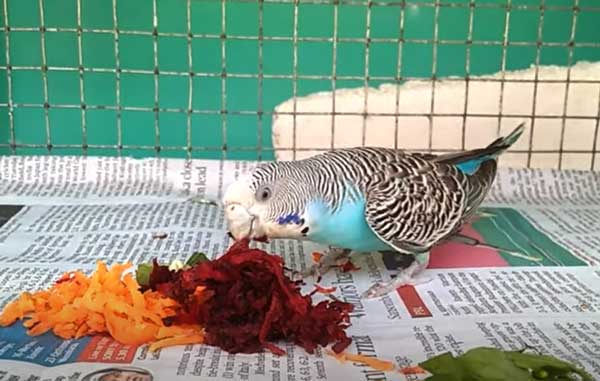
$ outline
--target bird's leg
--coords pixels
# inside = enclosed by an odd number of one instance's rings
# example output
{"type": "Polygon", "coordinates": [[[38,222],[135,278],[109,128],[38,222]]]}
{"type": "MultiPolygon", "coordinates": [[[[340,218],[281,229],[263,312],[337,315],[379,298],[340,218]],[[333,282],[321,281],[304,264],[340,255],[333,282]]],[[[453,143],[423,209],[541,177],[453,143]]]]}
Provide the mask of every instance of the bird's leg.
{"type": "Polygon", "coordinates": [[[333,267],[337,266],[341,260],[348,259],[352,250],[343,249],[330,246],[328,250],[319,261],[319,262],[310,267],[307,271],[302,274],[304,277],[313,275],[318,278],[326,273],[333,267]]]}
{"type": "Polygon", "coordinates": [[[365,299],[380,297],[405,285],[416,285],[426,283],[432,280],[432,278],[424,276],[421,274],[427,267],[429,263],[429,251],[413,255],[415,260],[407,267],[403,268],[391,281],[381,283],[377,283],[373,285],[360,296],[365,299]]]}

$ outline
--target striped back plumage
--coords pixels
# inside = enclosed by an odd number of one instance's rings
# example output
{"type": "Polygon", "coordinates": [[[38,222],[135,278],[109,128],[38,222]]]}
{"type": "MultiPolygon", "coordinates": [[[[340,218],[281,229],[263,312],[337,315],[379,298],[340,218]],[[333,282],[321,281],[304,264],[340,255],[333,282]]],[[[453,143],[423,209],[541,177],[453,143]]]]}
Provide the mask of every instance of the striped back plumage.
{"type": "Polygon", "coordinates": [[[485,196],[489,187],[486,180],[481,184],[476,175],[467,177],[451,165],[436,163],[434,155],[410,153],[400,150],[371,147],[341,149],[325,153],[301,160],[296,161],[264,163],[257,167],[251,175],[251,186],[255,192],[263,184],[270,184],[273,188],[274,196],[271,200],[268,218],[276,218],[282,214],[295,213],[302,213],[309,201],[319,199],[326,203],[333,211],[340,207],[342,201],[356,201],[363,198],[371,187],[381,183],[391,176],[406,177],[428,171],[450,171],[460,185],[458,190],[468,197],[464,198],[476,204],[480,203],[480,195],[485,196]],[[470,192],[475,192],[473,197],[469,197],[470,192]]]}
{"type": "Polygon", "coordinates": [[[274,220],[291,215],[298,216],[303,214],[311,201],[319,201],[326,204],[333,214],[349,202],[364,202],[365,219],[373,232],[383,241],[400,252],[408,253],[428,250],[431,246],[456,234],[484,200],[495,178],[497,167],[497,157],[515,142],[523,132],[524,127],[522,123],[508,136],[497,139],[485,148],[443,155],[413,153],[387,148],[367,147],[340,149],[297,161],[261,164],[251,175],[251,189],[256,192],[266,185],[270,188],[272,196],[268,200],[264,218],[274,220]]]}

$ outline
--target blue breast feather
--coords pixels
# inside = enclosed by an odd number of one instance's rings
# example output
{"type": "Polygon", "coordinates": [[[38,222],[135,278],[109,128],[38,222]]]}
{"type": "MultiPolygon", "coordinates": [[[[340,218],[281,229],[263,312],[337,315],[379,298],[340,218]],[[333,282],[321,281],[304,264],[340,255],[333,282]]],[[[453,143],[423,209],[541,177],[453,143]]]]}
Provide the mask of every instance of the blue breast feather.
{"type": "Polygon", "coordinates": [[[340,248],[350,249],[357,252],[367,252],[393,250],[394,249],[378,238],[369,226],[365,218],[365,200],[361,199],[353,202],[349,200],[344,201],[341,207],[333,213],[331,209],[322,201],[314,201],[309,204],[307,208],[306,219],[310,229],[307,236],[310,240],[340,248]]]}

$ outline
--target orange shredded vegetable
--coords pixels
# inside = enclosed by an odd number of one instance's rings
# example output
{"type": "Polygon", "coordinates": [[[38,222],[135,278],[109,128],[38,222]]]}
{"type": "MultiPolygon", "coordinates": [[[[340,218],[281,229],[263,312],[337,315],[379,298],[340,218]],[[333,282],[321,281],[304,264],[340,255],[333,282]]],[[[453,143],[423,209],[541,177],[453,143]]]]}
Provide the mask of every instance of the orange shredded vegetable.
{"type": "Polygon", "coordinates": [[[423,374],[427,373],[424,369],[418,366],[414,366],[410,367],[406,367],[399,369],[399,372],[405,375],[412,375],[423,374]]]}
{"type": "MultiPolygon", "coordinates": [[[[378,359],[374,357],[369,357],[362,355],[344,352],[337,354],[329,349],[325,352],[335,358],[342,363],[350,361],[362,363],[376,370],[385,372],[395,370],[396,368],[393,362],[385,360],[378,359]]],[[[419,366],[410,366],[408,367],[398,368],[397,371],[402,374],[407,375],[413,375],[426,374],[427,372],[419,366]]]]}
{"type": "Polygon", "coordinates": [[[312,254],[312,258],[315,263],[319,263],[322,258],[324,255],[324,254],[317,252],[313,252],[312,254]]]}
{"type": "MultiPolygon", "coordinates": [[[[63,274],[49,289],[31,293],[26,291],[7,305],[0,315],[0,326],[5,327],[23,319],[29,335],[35,336],[50,331],[63,339],[78,338],[88,335],[108,333],[114,339],[123,344],[136,345],[152,343],[150,350],[176,345],[198,343],[203,342],[203,331],[200,326],[164,326],[163,319],[175,315],[179,307],[177,302],[154,291],[139,292],[139,285],[131,273],[123,274],[132,264],[114,264],[110,270],[100,260],[95,271],[90,277],[79,271],[63,274]]],[[[203,291],[199,288],[198,295],[203,291]]]]}
{"type": "Polygon", "coordinates": [[[337,354],[331,350],[327,350],[327,354],[331,355],[339,361],[343,363],[350,361],[362,363],[376,370],[381,371],[391,371],[395,369],[395,366],[393,362],[384,360],[381,360],[374,357],[369,357],[362,355],[343,352],[337,354]]]}

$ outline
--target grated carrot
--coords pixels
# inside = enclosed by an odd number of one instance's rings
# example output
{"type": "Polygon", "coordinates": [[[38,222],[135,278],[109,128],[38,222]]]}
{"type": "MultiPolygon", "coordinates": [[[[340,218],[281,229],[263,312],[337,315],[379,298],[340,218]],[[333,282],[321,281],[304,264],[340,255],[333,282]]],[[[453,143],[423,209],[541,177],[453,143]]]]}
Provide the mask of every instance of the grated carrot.
{"type": "MultiPolygon", "coordinates": [[[[90,277],[79,271],[65,273],[48,289],[35,292],[24,292],[16,299],[10,302],[0,314],[0,326],[6,327],[21,319],[29,335],[35,336],[43,334],[51,330],[54,334],[64,339],[78,338],[88,335],[107,333],[121,344],[138,345],[152,342],[151,351],[173,345],[201,343],[204,337],[202,328],[196,325],[166,327],[163,322],[164,318],[175,316],[180,306],[175,300],[166,297],[155,291],[140,292],[139,285],[131,273],[123,274],[132,264],[115,264],[109,270],[103,262],[99,261],[95,271],[90,277]]],[[[198,289],[198,297],[204,290],[198,289]]]]}
{"type": "Polygon", "coordinates": [[[317,252],[313,252],[312,254],[312,258],[315,263],[319,263],[324,255],[324,254],[317,252]]]}
{"type": "Polygon", "coordinates": [[[158,340],[153,342],[149,347],[149,351],[153,352],[159,349],[170,346],[191,344],[203,342],[204,336],[203,332],[198,330],[196,326],[171,326],[169,327],[161,327],[158,332],[156,337],[158,340]]]}
{"type": "Polygon", "coordinates": [[[362,355],[343,352],[338,354],[328,349],[326,353],[334,357],[339,361],[343,363],[350,361],[362,363],[376,370],[381,371],[391,371],[395,369],[395,366],[393,362],[384,360],[381,360],[374,357],[369,357],[362,355]]]}
{"type": "Polygon", "coordinates": [[[425,374],[426,372],[424,369],[419,366],[408,366],[410,367],[405,367],[398,370],[401,373],[405,375],[412,375],[421,374],[425,374]]]}

